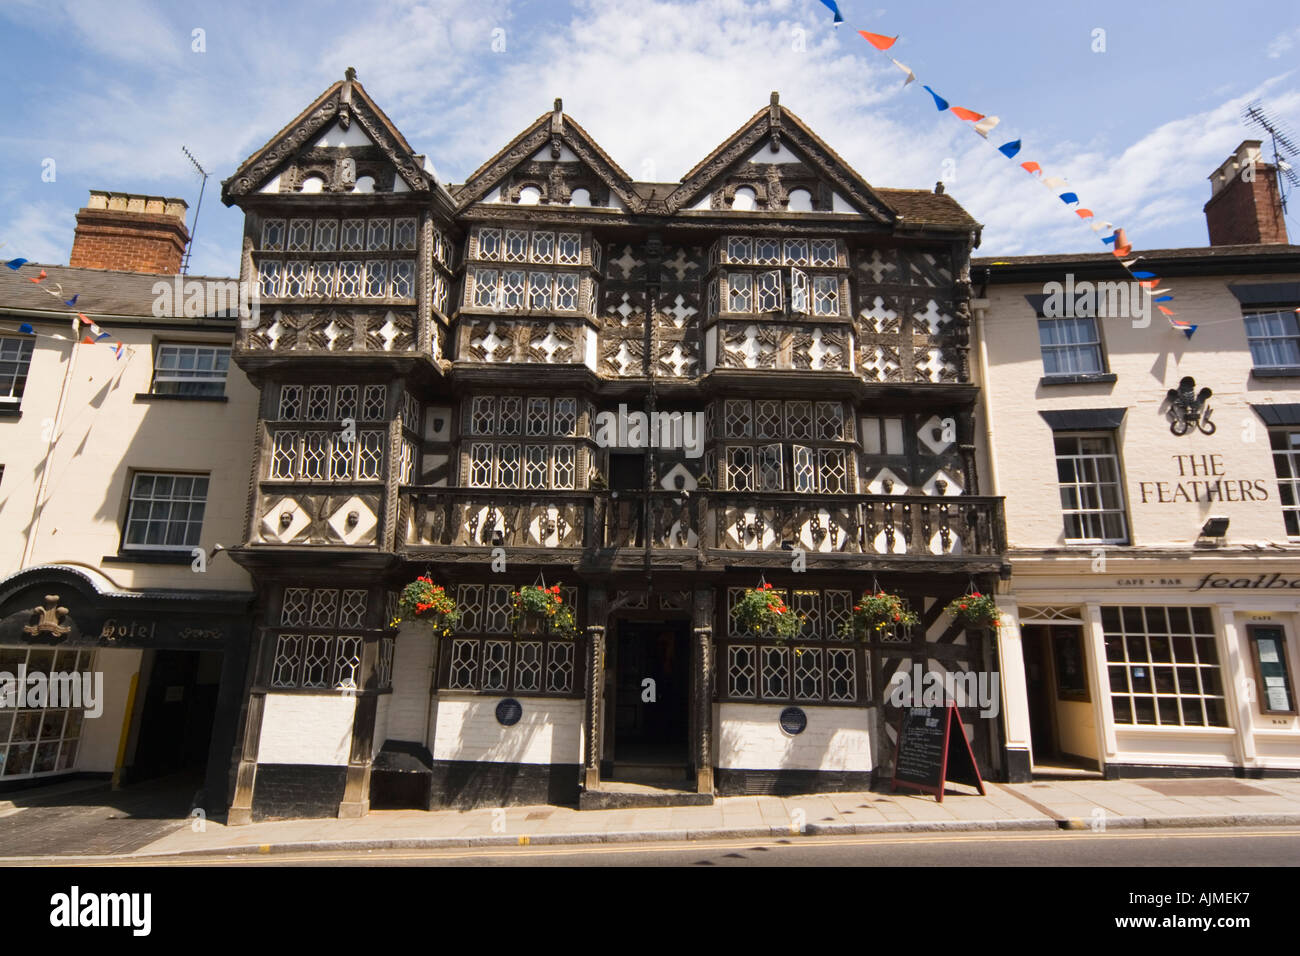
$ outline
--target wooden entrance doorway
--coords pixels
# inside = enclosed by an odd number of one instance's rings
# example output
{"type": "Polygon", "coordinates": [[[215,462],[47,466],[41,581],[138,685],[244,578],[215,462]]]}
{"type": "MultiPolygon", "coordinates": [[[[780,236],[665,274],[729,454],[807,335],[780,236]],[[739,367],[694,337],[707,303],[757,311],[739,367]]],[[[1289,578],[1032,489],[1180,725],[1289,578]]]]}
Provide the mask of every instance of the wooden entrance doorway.
{"type": "Polygon", "coordinates": [[[1076,776],[1083,772],[1097,772],[1100,767],[1095,710],[1086,659],[1087,652],[1083,626],[1074,624],[1054,625],[1024,624],[1021,629],[1029,713],[1034,772],[1036,776],[1076,776]]]}
{"type": "Polygon", "coordinates": [[[691,665],[688,620],[655,622],[619,621],[609,663],[612,679],[612,719],[608,725],[612,735],[612,765],[610,779],[638,781],[686,779],[689,761],[691,665]]]}

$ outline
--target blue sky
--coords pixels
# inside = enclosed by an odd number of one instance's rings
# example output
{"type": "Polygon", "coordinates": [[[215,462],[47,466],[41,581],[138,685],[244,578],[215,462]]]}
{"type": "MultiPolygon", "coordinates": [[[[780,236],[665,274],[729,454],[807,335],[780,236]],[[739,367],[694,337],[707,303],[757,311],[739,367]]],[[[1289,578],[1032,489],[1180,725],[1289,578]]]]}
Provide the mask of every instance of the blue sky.
{"type": "MultiPolygon", "coordinates": [[[[219,202],[220,182],[349,67],[417,149],[427,153],[446,182],[463,178],[562,96],[567,111],[635,178],[675,181],[766,103],[772,89],[872,185],[931,188],[938,179],[985,227],[980,256],[1102,250],[1092,231],[992,147],[1017,136],[1049,175],[1062,176],[1100,217],[1124,226],[1137,249],[1204,245],[1208,176],[1243,138],[1259,138],[1238,119],[1242,104],[1255,98],[1300,131],[1300,7],[1272,2],[1067,2],[913,2],[895,7],[841,0],[847,22],[836,30],[819,0],[561,3],[445,0],[197,3],[126,0],[6,0],[0,7],[0,72],[8,95],[0,151],[0,238],[5,256],[66,263],[77,211],[92,188],[180,196],[195,205],[200,181],[180,150],[185,143],[211,173],[197,229],[191,273],[230,274],[237,269],[241,214],[219,202]],[[934,105],[919,83],[928,83],[952,103],[1002,118],[988,143],[934,105]],[[903,89],[901,73],[857,35],[858,28],[902,37],[891,52],[915,71],[920,82],[903,89]],[[1105,52],[1092,52],[1096,29],[1105,30],[1105,52]],[[42,181],[46,159],[54,160],[55,181],[42,181]],[[194,52],[193,30],[203,29],[204,52],[194,52]]],[[[1299,196],[1287,224],[1300,243],[1299,196]]]]}

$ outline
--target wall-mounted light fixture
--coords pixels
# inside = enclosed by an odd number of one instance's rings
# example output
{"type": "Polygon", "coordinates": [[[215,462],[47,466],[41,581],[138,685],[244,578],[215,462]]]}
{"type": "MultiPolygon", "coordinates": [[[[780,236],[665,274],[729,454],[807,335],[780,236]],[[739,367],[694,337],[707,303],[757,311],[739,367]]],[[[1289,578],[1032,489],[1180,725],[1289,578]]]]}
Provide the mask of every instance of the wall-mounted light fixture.
{"type": "Polygon", "coordinates": [[[1229,518],[1222,516],[1212,516],[1207,519],[1202,528],[1200,533],[1202,537],[1220,538],[1224,537],[1229,526],[1229,518]]]}

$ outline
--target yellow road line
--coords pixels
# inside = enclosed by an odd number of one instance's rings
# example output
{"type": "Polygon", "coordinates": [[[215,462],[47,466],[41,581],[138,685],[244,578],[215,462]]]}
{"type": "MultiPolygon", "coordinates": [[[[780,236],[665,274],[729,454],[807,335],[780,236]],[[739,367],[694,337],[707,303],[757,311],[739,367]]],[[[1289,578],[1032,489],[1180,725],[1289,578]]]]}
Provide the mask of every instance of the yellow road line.
{"type": "Polygon", "coordinates": [[[1087,833],[1076,831],[1058,831],[1034,834],[987,831],[975,833],[869,837],[865,839],[829,836],[810,836],[797,842],[778,842],[769,838],[728,841],[682,841],[647,844],[616,843],[540,846],[528,844],[523,836],[518,846],[503,846],[394,851],[374,849],[343,852],[320,852],[168,858],[139,858],[127,857],[98,861],[53,858],[33,864],[39,866],[225,866],[272,862],[359,861],[367,858],[386,861],[424,859],[453,860],[481,858],[491,856],[577,856],[597,853],[630,854],[662,853],[683,850],[706,852],[718,850],[751,849],[761,846],[770,849],[815,846],[871,846],[926,845],[960,842],[1056,842],[1094,838],[1123,839],[1127,840],[1173,838],[1217,839],[1292,836],[1300,835],[1300,829],[1255,831],[1227,828],[1210,832],[1171,830],[1144,829],[1087,833]],[[526,852],[519,852],[520,846],[529,846],[526,852]]]}

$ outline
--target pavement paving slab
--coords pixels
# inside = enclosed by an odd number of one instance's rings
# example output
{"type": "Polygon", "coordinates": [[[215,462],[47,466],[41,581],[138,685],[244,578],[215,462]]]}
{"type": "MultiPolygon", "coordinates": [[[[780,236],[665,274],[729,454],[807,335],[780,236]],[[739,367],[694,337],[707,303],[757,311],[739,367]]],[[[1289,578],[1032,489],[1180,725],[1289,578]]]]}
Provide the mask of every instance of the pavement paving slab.
{"type": "Polygon", "coordinates": [[[941,805],[934,796],[914,793],[856,792],[785,797],[754,795],[718,798],[712,806],[633,808],[584,812],[568,806],[506,807],[504,832],[493,810],[376,811],[363,818],[266,821],[233,828],[214,818],[196,832],[187,816],[189,794],[183,784],[147,789],[59,789],[14,795],[0,814],[0,852],[4,857],[45,859],[74,856],[134,856],[273,852],[284,847],[379,849],[395,846],[512,845],[524,839],[541,842],[613,841],[626,842],[713,836],[786,835],[800,816],[809,833],[916,830],[1029,829],[1087,826],[1097,808],[1105,809],[1108,826],[1134,827],[1258,825],[1262,823],[1300,825],[1300,780],[1247,781],[1259,794],[1214,792],[1213,786],[1197,797],[1194,785],[1178,796],[1167,796],[1136,781],[1055,781],[1026,784],[986,784],[986,796],[949,791],[941,805]]]}

